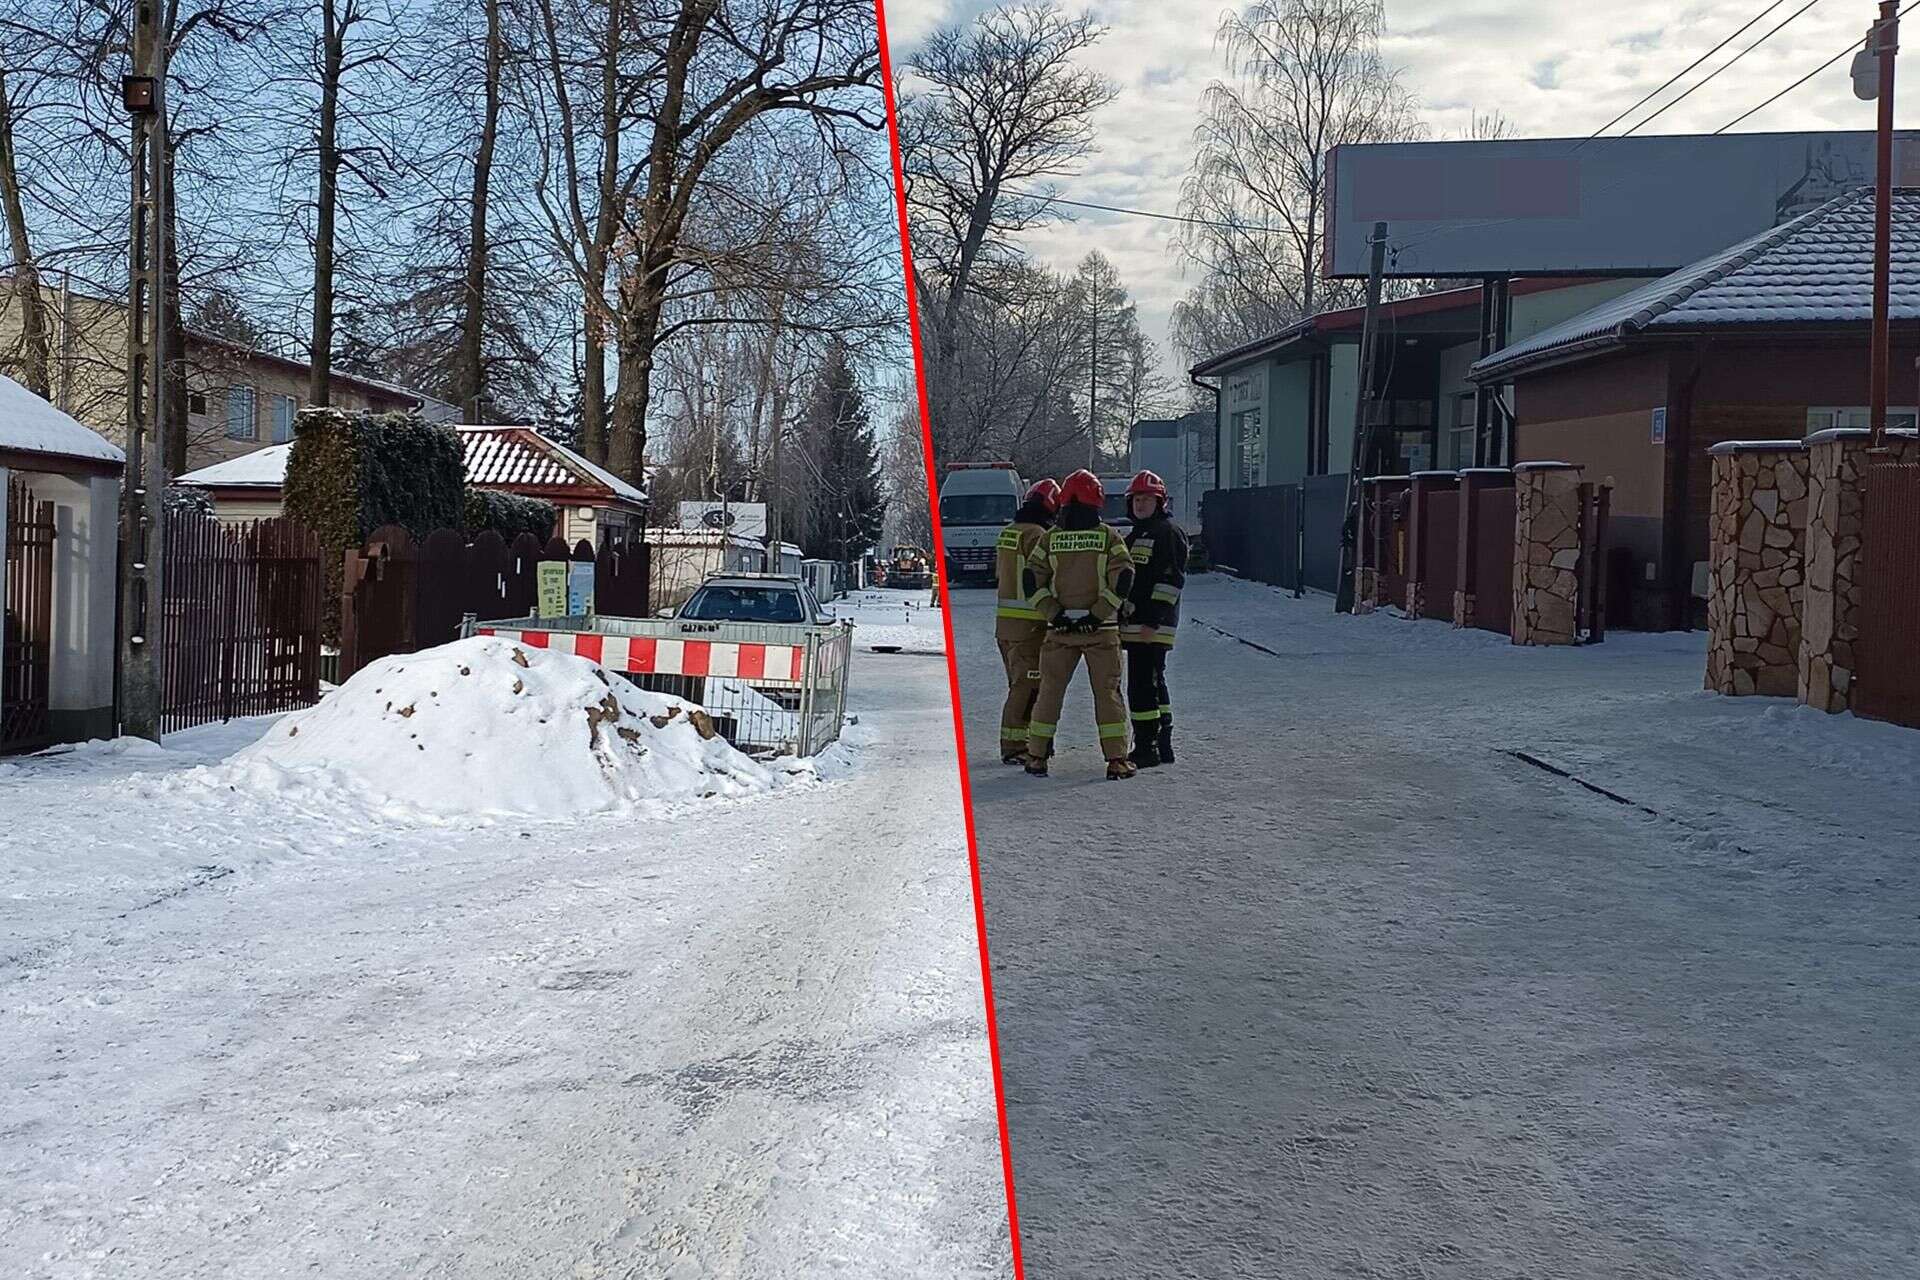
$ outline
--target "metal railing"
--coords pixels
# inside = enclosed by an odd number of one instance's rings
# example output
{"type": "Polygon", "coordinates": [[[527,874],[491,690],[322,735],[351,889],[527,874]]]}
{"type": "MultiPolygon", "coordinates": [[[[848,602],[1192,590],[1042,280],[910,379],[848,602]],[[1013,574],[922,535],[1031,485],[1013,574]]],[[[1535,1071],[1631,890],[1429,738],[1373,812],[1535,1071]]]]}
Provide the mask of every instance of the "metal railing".
{"type": "Polygon", "coordinates": [[[728,742],[748,753],[813,756],[838,739],[844,721],[846,692],[852,651],[851,629],[846,623],[821,626],[588,616],[478,620],[469,615],[462,622],[461,636],[492,635],[592,659],[644,689],[678,697],[702,707],[728,742]]]}

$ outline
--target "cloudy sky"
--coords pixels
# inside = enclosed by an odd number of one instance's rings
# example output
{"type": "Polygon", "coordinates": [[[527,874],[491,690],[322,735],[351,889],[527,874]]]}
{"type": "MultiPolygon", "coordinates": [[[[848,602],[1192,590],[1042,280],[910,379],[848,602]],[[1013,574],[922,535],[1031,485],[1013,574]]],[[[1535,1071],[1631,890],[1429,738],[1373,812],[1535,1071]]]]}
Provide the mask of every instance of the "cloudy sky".
{"type": "MultiPolygon", "coordinates": [[[[1462,137],[1475,113],[1503,112],[1522,137],[1585,137],[1767,7],[1761,0],[1387,0],[1389,31],[1384,48],[1422,104],[1430,138],[1462,137]]],[[[1086,62],[1117,80],[1122,92],[1098,119],[1101,151],[1078,177],[1057,184],[1060,195],[1089,202],[1174,212],[1203,90],[1226,71],[1213,39],[1223,7],[1214,0],[1106,0],[1088,6],[1109,32],[1086,62]]],[[[1813,6],[1760,47],[1662,117],[1650,133],[1710,132],[1783,88],[1862,35],[1878,8],[1871,0],[1814,0],[1813,6]]],[[[1074,223],[1035,233],[1028,240],[1038,257],[1068,268],[1093,245],[1113,259],[1141,308],[1143,323],[1165,350],[1167,312],[1187,288],[1170,248],[1171,223],[1079,210],[1074,223]]],[[[1874,105],[1852,98],[1845,60],[1739,127],[1742,131],[1873,128],[1874,105]]],[[[988,5],[979,0],[883,0],[896,65],[934,28],[965,20],[988,5]]],[[[1784,0],[1779,7],[1645,111],[1721,65],[1808,1],[1784,0]]],[[[1900,110],[1902,127],[1920,122],[1920,110],[1900,110]]],[[[1909,80],[1903,101],[1915,104],[1920,85],[1909,80]]]]}

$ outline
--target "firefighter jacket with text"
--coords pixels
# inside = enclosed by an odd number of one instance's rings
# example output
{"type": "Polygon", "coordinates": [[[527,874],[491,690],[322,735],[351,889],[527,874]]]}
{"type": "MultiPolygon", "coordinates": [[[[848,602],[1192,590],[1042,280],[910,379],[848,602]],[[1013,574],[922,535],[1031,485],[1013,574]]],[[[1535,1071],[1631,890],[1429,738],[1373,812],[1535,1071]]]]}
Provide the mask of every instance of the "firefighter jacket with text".
{"type": "Polygon", "coordinates": [[[1062,512],[1060,524],[1036,541],[1027,561],[1035,588],[1031,604],[1049,622],[1063,614],[1091,613],[1103,629],[1116,629],[1133,574],[1131,554],[1122,536],[1101,522],[1093,510],[1071,507],[1062,512]]]}
{"type": "Polygon", "coordinates": [[[1135,524],[1126,539],[1134,572],[1122,634],[1125,641],[1173,645],[1189,553],[1189,541],[1185,532],[1163,512],[1135,524]],[[1144,632],[1151,628],[1151,638],[1144,632]]]}
{"type": "Polygon", "coordinates": [[[1028,561],[1035,547],[1046,535],[1047,529],[1038,523],[1016,520],[1001,531],[996,546],[997,616],[1002,619],[1029,620],[1037,623],[1045,621],[1045,616],[1034,607],[1032,597],[1035,587],[1028,561]]]}

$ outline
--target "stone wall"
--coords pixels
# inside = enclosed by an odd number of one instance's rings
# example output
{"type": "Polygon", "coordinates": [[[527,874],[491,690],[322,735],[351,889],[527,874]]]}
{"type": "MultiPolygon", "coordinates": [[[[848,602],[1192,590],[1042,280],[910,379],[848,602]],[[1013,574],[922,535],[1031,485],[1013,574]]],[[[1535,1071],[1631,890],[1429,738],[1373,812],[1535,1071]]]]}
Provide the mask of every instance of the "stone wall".
{"type": "MultiPolygon", "coordinates": [[[[1797,677],[1797,692],[1802,703],[1830,712],[1850,711],[1862,595],[1864,485],[1869,439],[1865,429],[1835,429],[1808,436],[1808,499],[1804,548],[1805,595],[1797,677]]],[[[1920,444],[1910,430],[1886,435],[1887,459],[1895,462],[1920,463],[1920,444]]]]}
{"type": "Polygon", "coordinates": [[[1515,468],[1515,549],[1513,571],[1512,639],[1515,644],[1544,645],[1576,643],[1580,548],[1580,467],[1560,462],[1519,463],[1515,468]]]}
{"type": "Polygon", "coordinates": [[[1808,505],[1808,450],[1797,441],[1718,444],[1710,450],[1712,471],[1709,568],[1707,689],[1729,695],[1792,696],[1798,690],[1803,588],[1803,547],[1808,505]]]}

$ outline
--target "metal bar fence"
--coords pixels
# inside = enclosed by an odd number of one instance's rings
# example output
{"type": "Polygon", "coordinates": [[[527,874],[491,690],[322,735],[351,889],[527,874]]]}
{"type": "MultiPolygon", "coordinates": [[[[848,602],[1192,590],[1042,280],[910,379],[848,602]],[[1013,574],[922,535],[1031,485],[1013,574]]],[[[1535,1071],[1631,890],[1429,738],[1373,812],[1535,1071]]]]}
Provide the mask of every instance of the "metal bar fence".
{"type": "Polygon", "coordinates": [[[40,500],[22,480],[8,479],[5,512],[5,594],[0,600],[0,625],[6,629],[0,639],[0,751],[18,751],[46,745],[51,735],[50,684],[52,653],[52,592],[57,534],[53,503],[40,500]]]}
{"type": "Polygon", "coordinates": [[[215,721],[311,706],[318,698],[323,580],[320,540],[304,527],[284,517],[231,527],[205,515],[178,513],[169,517],[165,532],[161,632],[163,733],[215,721]]]}

